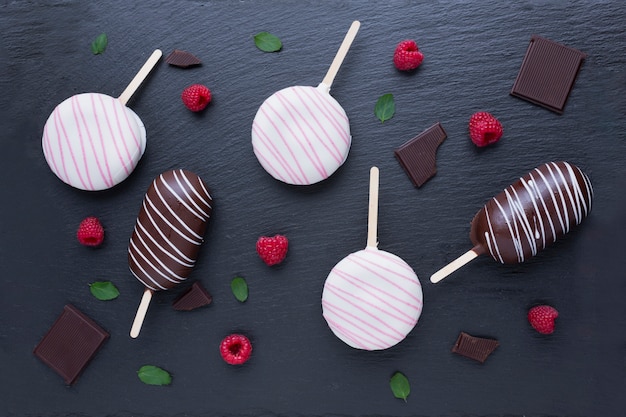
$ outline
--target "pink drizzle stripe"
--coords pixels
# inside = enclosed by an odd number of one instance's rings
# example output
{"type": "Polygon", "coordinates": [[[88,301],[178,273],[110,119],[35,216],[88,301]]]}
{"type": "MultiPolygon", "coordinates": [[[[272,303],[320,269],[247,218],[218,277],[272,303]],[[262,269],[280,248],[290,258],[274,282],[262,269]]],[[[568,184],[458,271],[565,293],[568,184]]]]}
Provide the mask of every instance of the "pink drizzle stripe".
{"type": "Polygon", "coordinates": [[[361,279],[357,276],[339,268],[333,268],[333,272],[345,282],[351,284],[359,290],[365,292],[373,297],[377,298],[381,302],[387,305],[389,308],[394,310],[398,313],[405,316],[410,320],[414,319],[414,315],[406,314],[404,310],[394,305],[391,301],[393,301],[404,305],[408,308],[420,312],[422,308],[422,303],[418,300],[414,303],[408,301],[398,297],[387,291],[379,287],[372,285],[372,283],[361,279]]]}
{"type": "MultiPolygon", "coordinates": [[[[389,309],[384,309],[375,302],[370,301],[362,297],[356,295],[347,290],[333,284],[327,281],[325,287],[330,293],[335,295],[338,299],[342,300],[348,305],[381,323],[384,327],[378,328],[372,324],[370,324],[358,316],[350,314],[355,318],[364,322],[372,327],[379,329],[383,333],[387,333],[381,329],[386,328],[402,336],[402,333],[391,325],[388,319],[383,320],[379,315],[372,313],[372,309],[380,312],[384,315],[389,316],[396,320],[409,326],[413,326],[416,322],[415,318],[401,312],[403,316],[409,317],[408,319],[392,313],[389,309]],[[368,309],[362,307],[363,305],[371,307],[368,309]]],[[[386,306],[391,307],[390,303],[383,298],[377,296],[375,300],[386,306]]],[[[362,288],[358,288],[364,290],[363,292],[367,292],[362,288]]],[[[395,307],[393,310],[397,310],[395,307]]]]}
{"type": "Polygon", "coordinates": [[[57,143],[57,147],[59,150],[61,160],[60,162],[63,168],[63,176],[65,182],[69,181],[69,177],[68,173],[64,154],[63,150],[62,139],[65,135],[64,129],[62,125],[60,126],[61,122],[57,111],[54,111],[52,116],[53,118],[53,123],[55,127],[57,143]]]}
{"type": "Polygon", "coordinates": [[[321,143],[325,143],[328,142],[327,148],[331,154],[338,155],[338,160],[343,162],[343,153],[338,149],[337,145],[333,139],[333,136],[328,130],[326,125],[337,132],[339,137],[345,142],[345,135],[341,128],[332,117],[328,117],[327,112],[323,109],[327,104],[323,102],[320,105],[320,97],[316,95],[321,93],[311,87],[304,90],[303,95],[306,95],[309,100],[304,99],[302,96],[297,96],[300,101],[312,118],[323,132],[326,140],[321,143]],[[310,98],[309,91],[313,91],[313,99],[310,98]],[[318,118],[321,114],[324,118],[322,119],[318,118]],[[328,147],[329,146],[333,148],[332,152],[328,147]],[[308,103],[313,104],[310,107],[308,103]]]}
{"type": "MultiPolygon", "coordinates": [[[[317,155],[311,156],[308,145],[303,142],[309,140],[304,134],[300,135],[295,132],[291,129],[291,123],[295,124],[302,132],[302,128],[296,118],[291,117],[286,119],[285,116],[290,116],[290,114],[284,115],[282,111],[283,109],[289,114],[289,109],[285,106],[274,107],[273,100],[267,100],[264,105],[273,113],[274,117],[270,118],[270,122],[275,126],[279,135],[289,150],[295,164],[305,178],[306,176],[301,163],[308,162],[323,176],[323,167],[320,172],[320,162],[317,155]],[[297,158],[296,153],[292,148],[297,144],[306,156],[306,159],[302,158],[297,158]],[[273,124],[276,120],[276,125],[273,124]],[[317,163],[314,159],[317,158],[317,163]]],[[[281,93],[275,93],[276,100],[281,102],[281,93]]]]}
{"type": "MultiPolygon", "coordinates": [[[[87,182],[90,190],[94,188],[93,181],[92,181],[85,149],[86,146],[84,137],[85,133],[89,138],[89,131],[83,132],[81,125],[81,121],[82,119],[84,124],[84,117],[82,113],[82,110],[79,104],[77,104],[78,99],[76,95],[72,99],[72,107],[74,119],[80,139],[80,147],[82,155],[82,160],[84,167],[85,174],[87,178],[87,182]]],[[[77,165],[77,170],[81,170],[80,169],[77,165]]]]}
{"type": "MultiPolygon", "coordinates": [[[[105,167],[107,172],[108,184],[113,187],[114,181],[109,162],[109,158],[107,157],[107,153],[104,141],[105,134],[101,131],[103,129],[99,123],[97,123],[99,138],[100,145],[105,167]]],[[[94,101],[94,96],[91,96],[92,100],[92,105],[94,109],[94,113],[97,121],[98,112],[96,108],[96,104],[94,101]]],[[[105,111],[103,109],[103,112],[105,115],[106,126],[109,127],[109,121],[105,111]]],[[[101,107],[104,109],[104,106],[102,102],[102,96],[100,95],[98,96],[101,107]]]]}
{"type": "MultiPolygon", "coordinates": [[[[86,137],[87,137],[87,141],[83,141],[83,143],[87,142],[90,148],[101,178],[104,182],[106,187],[110,187],[113,185],[110,174],[110,170],[108,170],[108,174],[104,172],[103,168],[102,168],[99,156],[100,156],[98,149],[96,149],[96,142],[99,142],[102,148],[104,147],[102,132],[98,119],[98,111],[95,106],[95,103],[91,95],[89,102],[84,104],[91,107],[87,109],[87,113],[92,113],[95,120],[95,126],[98,133],[96,139],[92,135],[92,131],[89,125],[85,119],[85,117],[82,106],[77,102],[78,109],[86,137]]],[[[107,118],[106,109],[102,109],[105,121],[107,118]]],[[[86,170],[89,171],[87,159],[85,157],[86,170]]],[[[103,154],[104,161],[106,162],[106,154],[103,154]]]]}
{"type": "MultiPolygon", "coordinates": [[[[126,141],[120,136],[116,134],[116,130],[112,123],[111,117],[106,117],[105,119],[109,134],[111,138],[113,138],[112,142],[115,149],[115,154],[120,163],[124,170],[126,176],[130,175],[133,167],[132,159],[126,145],[126,141]],[[121,141],[125,148],[127,156],[125,160],[120,150],[118,142],[121,141]]],[[[118,121],[117,111],[113,105],[114,118],[118,133],[121,132],[118,121]]],[[[102,108],[105,108],[105,104],[102,96],[100,94],[99,98],[102,108]]],[[[114,181],[113,174],[112,176],[109,170],[109,174],[112,181],[114,181]]]]}
{"type": "MultiPolygon", "coordinates": [[[[372,342],[372,340],[379,343],[372,343],[378,346],[385,347],[390,345],[384,340],[379,337],[379,333],[373,333],[369,330],[346,318],[347,315],[345,310],[340,309],[334,310],[335,307],[332,306],[327,303],[325,308],[328,308],[329,312],[333,313],[337,320],[333,319],[333,320],[338,326],[340,328],[346,329],[345,324],[346,324],[356,329],[363,334],[370,337],[369,341],[372,342]]],[[[355,335],[358,333],[353,333],[351,334],[355,335]]]]}
{"type": "MultiPolygon", "coordinates": [[[[132,124],[130,120],[130,115],[124,107],[121,117],[118,113],[116,106],[114,106],[115,122],[120,137],[124,137],[124,125],[126,125],[126,129],[131,135],[135,144],[135,148],[139,152],[141,152],[141,142],[135,134],[135,130],[132,128],[132,124]]],[[[131,170],[135,168],[131,154],[130,150],[128,148],[128,141],[124,140],[120,142],[124,145],[124,150],[126,153],[126,160],[129,162],[123,166],[129,165],[131,170]]],[[[120,153],[120,158],[124,158],[120,153]]]]}
{"type": "Polygon", "coordinates": [[[333,317],[339,317],[329,309],[325,312],[324,317],[329,325],[331,327],[341,340],[343,340],[351,346],[361,349],[369,350],[384,349],[388,347],[388,344],[376,343],[356,332],[337,322],[333,317]]]}
{"type": "Polygon", "coordinates": [[[49,133],[49,128],[47,125],[44,130],[43,147],[45,159],[51,162],[53,166],[53,172],[57,173],[58,176],[64,181],[63,175],[59,169],[57,165],[56,160],[51,149],[51,145],[50,141],[51,141],[49,133]]]}
{"type": "Polygon", "coordinates": [[[313,97],[312,101],[321,113],[326,115],[326,116],[331,122],[336,132],[344,141],[346,145],[350,145],[350,137],[343,127],[343,124],[348,124],[348,117],[344,114],[343,109],[338,108],[339,106],[336,102],[329,100],[319,90],[312,88],[306,91],[306,94],[312,93],[313,97]],[[332,113],[335,113],[334,117],[332,113]]]}
{"type": "Polygon", "coordinates": [[[393,270],[376,263],[368,259],[363,258],[356,256],[350,258],[350,260],[364,269],[370,272],[390,285],[398,289],[405,294],[410,298],[416,302],[420,302],[418,298],[403,286],[398,284],[395,279],[391,279],[384,275],[381,271],[387,272],[396,276],[403,279],[409,279],[404,275],[400,274],[393,270]],[[365,264],[369,264],[379,269],[375,269],[365,264]]]}
{"type": "MultiPolygon", "coordinates": [[[[76,159],[72,145],[70,142],[69,136],[66,131],[65,126],[58,112],[55,112],[55,116],[63,132],[62,138],[65,139],[66,144],[69,151],[74,168],[77,174],[82,185],[84,189],[89,189],[88,183],[86,182],[81,173],[78,163],[76,159]]],[[[73,121],[76,122],[76,120],[74,117],[73,121]]],[[[61,141],[61,136],[59,138],[61,141]]]]}
{"type": "MultiPolygon", "coordinates": [[[[282,169],[278,169],[274,164],[270,164],[272,170],[285,172],[294,183],[302,183],[303,181],[292,169],[280,152],[275,146],[272,140],[266,132],[260,127],[258,123],[255,123],[254,129],[265,148],[274,158],[282,169]]],[[[259,110],[264,117],[267,118],[267,113],[262,106],[259,110]]],[[[263,154],[263,150],[258,148],[259,153],[263,154]]],[[[271,125],[276,129],[275,123],[271,125]]]]}
{"type": "MultiPolygon", "coordinates": [[[[283,96],[282,92],[277,92],[276,97],[281,103],[283,107],[289,115],[291,122],[296,125],[300,133],[298,134],[289,128],[289,124],[285,121],[285,126],[288,127],[291,134],[298,142],[305,153],[310,162],[324,179],[328,177],[328,175],[324,166],[309,137],[305,133],[302,124],[306,124],[309,129],[321,140],[322,140],[311,128],[307,120],[300,115],[295,107],[290,106],[290,104],[283,96]],[[298,113],[294,116],[292,112],[298,113]]],[[[277,116],[282,118],[279,113],[272,107],[277,116]]]]}

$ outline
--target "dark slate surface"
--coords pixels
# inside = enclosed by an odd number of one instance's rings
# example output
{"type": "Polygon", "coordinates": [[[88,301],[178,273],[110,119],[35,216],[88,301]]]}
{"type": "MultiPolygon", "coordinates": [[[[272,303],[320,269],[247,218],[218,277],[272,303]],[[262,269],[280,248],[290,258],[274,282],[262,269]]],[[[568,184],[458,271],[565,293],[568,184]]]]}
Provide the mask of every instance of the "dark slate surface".
{"type": "Polygon", "coordinates": [[[130,2],[4,1],[0,6],[1,157],[0,259],[3,290],[0,296],[0,415],[7,416],[366,416],[621,416],[626,405],[626,282],[624,278],[626,87],[626,4],[620,1],[415,2],[307,1],[197,1],[130,2]],[[148,128],[148,149],[136,171],[124,182],[110,191],[91,193],[71,189],[56,178],[47,167],[40,146],[43,125],[55,105],[79,91],[119,95],[154,48],[188,50],[203,60],[203,66],[183,71],[161,63],[130,104],[148,128]],[[126,248],[142,198],[153,177],[166,170],[181,167],[197,172],[211,186],[216,207],[193,279],[200,280],[215,297],[212,306],[189,313],[173,311],[171,303],[185,287],[155,296],[139,340],[127,336],[143,288],[128,272],[126,248]],[[525,265],[502,266],[484,256],[435,287],[427,281],[431,273],[469,248],[469,221],[482,204],[518,177],[544,162],[563,159],[577,164],[589,174],[595,187],[595,207],[584,225],[525,265]],[[424,287],[425,310],[415,330],[400,345],[383,352],[360,352],[347,347],[332,335],[321,316],[320,299],[324,279],[336,261],[366,245],[368,169],[374,164],[381,168],[379,247],[403,258],[415,269],[424,287]],[[323,77],[352,19],[362,20],[361,29],[331,91],[350,117],[354,144],[346,163],[332,178],[316,186],[295,189],[275,181],[258,165],[250,146],[250,128],[256,109],[269,94],[288,85],[316,85],[323,77]],[[538,34],[588,53],[562,116],[508,95],[532,34],[538,34]],[[71,302],[111,333],[111,338],[73,387],[68,387],[31,352],[66,304],[71,302]],[[420,189],[415,189],[394,157],[392,150],[439,120],[449,134],[437,154],[438,174],[420,189]],[[490,111],[503,122],[505,133],[500,144],[477,150],[467,136],[467,119],[476,110],[490,111]],[[500,340],[501,345],[483,366],[449,352],[460,331],[500,340]],[[222,337],[234,331],[246,332],[254,342],[254,357],[243,367],[230,367],[220,359],[217,346],[222,337]],[[286,262],[270,269],[257,258],[253,245],[260,234],[286,233],[292,245],[286,262]],[[535,333],[526,322],[526,308],[538,302],[549,302],[560,311],[556,333],[548,338],[535,333]],[[407,38],[416,39],[426,58],[414,74],[397,73],[390,60],[396,43],[407,38]],[[107,230],[105,246],[94,251],[79,245],[73,236],[79,221],[90,214],[100,217],[107,230]],[[191,114],[178,100],[184,86],[198,81],[209,85],[215,99],[204,114],[191,114]],[[169,369],[174,378],[170,387],[145,386],[136,378],[136,370],[146,363],[169,369]],[[111,279],[122,292],[117,301],[99,302],[89,294],[88,282],[111,279]],[[281,53],[265,54],[255,48],[251,36],[264,29],[278,35],[285,45],[281,53]],[[383,125],[373,116],[374,101],[385,92],[395,94],[397,114],[383,125]],[[407,403],[393,397],[387,382],[397,369],[408,375],[413,389],[407,403]],[[250,300],[240,305],[231,294],[229,282],[236,275],[245,276],[250,286],[250,300]],[[88,45],[102,31],[110,36],[105,54],[93,56],[88,45]]]}

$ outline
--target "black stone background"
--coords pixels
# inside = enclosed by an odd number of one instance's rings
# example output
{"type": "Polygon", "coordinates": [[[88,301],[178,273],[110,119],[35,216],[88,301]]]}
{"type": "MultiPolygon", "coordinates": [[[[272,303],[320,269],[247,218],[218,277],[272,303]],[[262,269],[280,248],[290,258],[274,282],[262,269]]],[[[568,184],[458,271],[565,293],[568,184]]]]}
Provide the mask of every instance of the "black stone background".
{"type": "Polygon", "coordinates": [[[0,253],[0,416],[70,416],[453,416],[622,416],[626,405],[626,283],[624,276],[626,109],[626,3],[619,1],[316,1],[186,1],[134,2],[106,1],[3,1],[0,7],[1,156],[0,253]],[[149,147],[135,172],[121,185],[104,192],[81,192],[62,183],[49,171],[40,148],[43,125],[56,105],[73,94],[92,91],[118,96],[152,51],[186,49],[201,58],[203,66],[185,71],[161,63],[129,104],[147,126],[149,147]],[[126,249],[143,196],[153,177],[173,167],[196,171],[212,187],[215,209],[197,267],[189,280],[200,280],[215,298],[211,307],[187,313],[174,311],[170,303],[186,286],[155,295],[140,337],[134,341],[127,335],[143,289],[127,270],[126,249]],[[484,256],[436,286],[427,281],[432,273],[470,248],[468,223],[484,202],[529,170],[549,160],[569,160],[588,173],[595,187],[594,211],[582,226],[525,265],[503,266],[484,256]],[[425,308],[417,326],[403,342],[387,351],[365,352],[351,349],[334,337],[321,316],[320,299],[324,279],[337,261],[366,245],[368,170],[373,165],[380,167],[379,247],[403,258],[414,268],[423,283],[425,308]],[[353,145],[346,163],[332,178],[316,186],[293,188],[272,179],[256,161],[250,143],[250,127],[258,106],[274,91],[292,85],[318,85],[352,20],[359,19],[363,25],[333,85],[332,95],[343,105],[351,121],[353,145]],[[588,53],[563,115],[559,115],[509,95],[531,35],[538,34],[588,53]],[[31,352],[68,302],[74,304],[110,332],[111,337],[74,386],[68,387],[31,352]],[[415,189],[393,156],[393,149],[439,120],[449,135],[437,153],[438,174],[420,189],[415,189]],[[502,121],[505,133],[498,145],[479,150],[468,139],[467,122],[472,112],[488,110],[502,121]],[[502,346],[482,365],[449,352],[459,332],[497,338],[502,346]],[[246,332],[254,343],[254,355],[244,367],[228,367],[217,353],[220,340],[233,331],[246,332]],[[253,250],[258,235],[286,233],[292,245],[285,263],[272,269],[264,265],[253,250]],[[552,303],[560,312],[555,333],[547,338],[536,333],[525,320],[528,307],[539,302],[552,303]],[[391,60],[396,43],[407,38],[416,39],[426,59],[412,75],[396,71],[391,60]],[[106,228],[106,243],[96,251],[79,245],[74,236],[79,221],[89,215],[99,216],[106,228]],[[181,89],[196,81],[210,86],[215,99],[203,114],[191,114],[180,102],[181,89]],[[174,374],[170,387],[144,386],[135,371],[144,364],[159,365],[174,374]],[[122,292],[117,300],[102,303],[90,295],[87,283],[110,279],[122,292]],[[266,30],[280,37],[285,45],[280,53],[266,54],[255,48],[252,35],[266,30]],[[394,118],[381,124],[372,113],[377,97],[393,92],[397,108],[394,118]],[[399,369],[410,379],[412,390],[407,403],[393,397],[387,381],[399,369]],[[228,283],[236,274],[245,277],[251,289],[245,305],[234,299],[228,283]],[[110,42],[104,55],[93,56],[89,44],[100,32],[106,32],[110,42]]]}

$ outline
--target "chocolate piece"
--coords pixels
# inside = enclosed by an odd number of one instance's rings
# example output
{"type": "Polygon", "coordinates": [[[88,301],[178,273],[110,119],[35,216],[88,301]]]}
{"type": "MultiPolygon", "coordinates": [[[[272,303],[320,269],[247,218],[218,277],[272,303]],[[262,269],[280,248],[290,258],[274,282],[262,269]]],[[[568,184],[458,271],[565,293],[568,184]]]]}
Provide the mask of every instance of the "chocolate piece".
{"type": "Polygon", "coordinates": [[[562,114],[568,97],[583,61],[587,55],[574,49],[533,34],[520,69],[512,89],[511,94],[556,112],[562,114]]]}
{"type": "Polygon", "coordinates": [[[200,282],[197,281],[173,302],[173,309],[181,311],[190,311],[200,307],[206,306],[212,302],[212,297],[208,291],[204,288],[200,282]]]}
{"type": "Polygon", "coordinates": [[[499,342],[494,339],[482,338],[473,336],[461,331],[452,349],[452,352],[472,359],[484,363],[488,356],[499,346],[499,342]]]}
{"type": "Polygon", "coordinates": [[[194,173],[180,169],[164,172],[153,181],[144,198],[128,248],[128,258],[130,270],[145,286],[154,291],[168,289],[187,278],[194,266],[212,210],[212,198],[204,182],[194,173]]]}
{"type": "Polygon", "coordinates": [[[109,337],[109,333],[104,330],[92,320],[72,305],[66,305],[62,313],[39,343],[34,350],[34,354],[62,377],[67,385],[74,384],[80,374],[104,343],[109,337]]]}
{"type": "Polygon", "coordinates": [[[436,173],[436,153],[439,146],[447,137],[446,133],[439,122],[432,126],[412,139],[402,145],[393,152],[415,186],[420,187],[436,173]]]}
{"type": "Polygon", "coordinates": [[[488,202],[475,216],[471,225],[470,237],[478,253],[489,252],[494,259],[502,263],[517,263],[537,254],[538,250],[543,249],[554,242],[586,217],[591,209],[593,191],[588,177],[575,165],[563,161],[544,164],[522,177],[488,202]]]}
{"type": "Polygon", "coordinates": [[[183,68],[187,68],[191,66],[201,65],[201,61],[196,57],[192,54],[188,52],[180,50],[173,50],[168,56],[165,60],[165,62],[171,65],[183,68]]]}

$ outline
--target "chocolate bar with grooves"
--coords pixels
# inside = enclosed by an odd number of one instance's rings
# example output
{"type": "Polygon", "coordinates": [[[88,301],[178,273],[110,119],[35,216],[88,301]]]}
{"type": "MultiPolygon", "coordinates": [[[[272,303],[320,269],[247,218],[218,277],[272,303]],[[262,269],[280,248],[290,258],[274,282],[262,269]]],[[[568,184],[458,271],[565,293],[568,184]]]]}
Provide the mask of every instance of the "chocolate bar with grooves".
{"type": "Polygon", "coordinates": [[[104,330],[96,323],[72,305],[64,305],[64,310],[46,334],[35,348],[33,353],[41,360],[60,375],[68,385],[74,384],[81,373],[109,337],[109,333],[104,330]]]}
{"type": "Polygon", "coordinates": [[[586,55],[582,52],[539,36],[533,35],[510,94],[531,102],[560,114],[563,113],[565,105],[586,55]]]}

